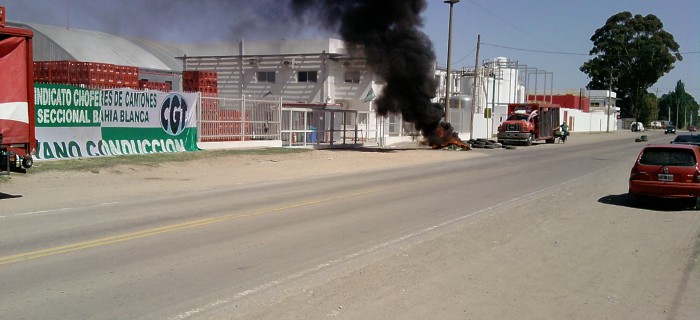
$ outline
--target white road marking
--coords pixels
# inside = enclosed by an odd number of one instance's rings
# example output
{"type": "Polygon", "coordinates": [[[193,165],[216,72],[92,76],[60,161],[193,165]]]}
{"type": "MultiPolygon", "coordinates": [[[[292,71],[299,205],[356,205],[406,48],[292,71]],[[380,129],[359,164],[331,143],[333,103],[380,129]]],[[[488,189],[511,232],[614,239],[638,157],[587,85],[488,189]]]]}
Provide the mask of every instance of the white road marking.
{"type": "MultiPolygon", "coordinates": [[[[0,215],[0,219],[4,218],[8,218],[24,216],[29,216],[34,215],[43,214],[47,215],[56,214],[62,211],[66,211],[76,209],[78,209],[74,207],[65,207],[63,208],[51,209],[20,213],[5,215],[0,215]]],[[[119,202],[106,202],[104,203],[100,203],[88,206],[83,208],[103,206],[115,204],[119,202]]]]}

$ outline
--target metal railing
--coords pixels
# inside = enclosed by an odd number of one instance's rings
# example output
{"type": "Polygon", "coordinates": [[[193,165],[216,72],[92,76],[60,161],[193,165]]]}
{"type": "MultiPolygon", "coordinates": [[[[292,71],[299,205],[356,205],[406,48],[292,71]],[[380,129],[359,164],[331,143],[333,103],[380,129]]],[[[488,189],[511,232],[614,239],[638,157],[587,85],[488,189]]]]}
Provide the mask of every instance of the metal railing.
{"type": "Polygon", "coordinates": [[[281,140],[280,120],[282,100],[257,100],[244,97],[238,98],[226,98],[202,96],[200,100],[200,105],[198,117],[198,137],[200,142],[231,141],[270,140],[281,140]]]}

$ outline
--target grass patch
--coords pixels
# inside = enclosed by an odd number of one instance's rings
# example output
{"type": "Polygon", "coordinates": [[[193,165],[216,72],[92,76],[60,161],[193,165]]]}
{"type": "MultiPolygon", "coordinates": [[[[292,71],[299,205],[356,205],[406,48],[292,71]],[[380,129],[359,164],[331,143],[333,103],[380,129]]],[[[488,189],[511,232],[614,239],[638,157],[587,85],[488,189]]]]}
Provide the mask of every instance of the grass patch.
{"type": "Polygon", "coordinates": [[[132,155],[86,158],[69,159],[52,161],[35,161],[34,166],[28,170],[28,173],[34,172],[57,171],[89,171],[98,174],[100,170],[121,165],[131,165],[150,166],[155,167],[165,162],[181,162],[205,160],[217,158],[246,155],[275,155],[303,153],[312,151],[311,149],[289,148],[263,148],[261,149],[225,150],[203,150],[191,152],[163,153],[159,153],[143,155],[132,155]]]}

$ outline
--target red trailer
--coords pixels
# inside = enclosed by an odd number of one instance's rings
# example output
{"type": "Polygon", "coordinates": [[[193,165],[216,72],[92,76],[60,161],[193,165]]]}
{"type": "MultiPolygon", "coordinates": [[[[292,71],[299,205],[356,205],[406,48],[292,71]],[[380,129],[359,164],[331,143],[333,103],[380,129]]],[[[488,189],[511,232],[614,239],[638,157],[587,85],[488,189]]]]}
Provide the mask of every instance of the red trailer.
{"type": "MultiPolygon", "coordinates": [[[[4,19],[0,19],[0,154],[0,161],[3,165],[1,170],[7,166],[29,168],[33,165],[32,155],[36,150],[34,100],[33,64],[32,47],[33,31],[25,29],[8,27],[4,26],[4,19]]],[[[0,7],[0,10],[4,16],[4,7],[0,7]]]]}

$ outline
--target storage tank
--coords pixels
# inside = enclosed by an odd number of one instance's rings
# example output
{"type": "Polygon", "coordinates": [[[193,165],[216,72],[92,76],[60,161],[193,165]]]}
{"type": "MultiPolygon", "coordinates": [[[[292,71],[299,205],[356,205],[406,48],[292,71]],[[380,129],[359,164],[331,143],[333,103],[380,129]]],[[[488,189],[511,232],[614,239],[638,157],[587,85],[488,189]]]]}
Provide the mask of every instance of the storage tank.
{"type": "Polygon", "coordinates": [[[472,99],[470,95],[454,95],[450,97],[450,103],[449,105],[451,109],[471,109],[472,105],[472,99]]]}
{"type": "Polygon", "coordinates": [[[453,126],[455,131],[459,133],[470,132],[470,116],[472,108],[472,99],[470,95],[465,95],[460,95],[450,96],[449,111],[449,121],[453,126]]]}

